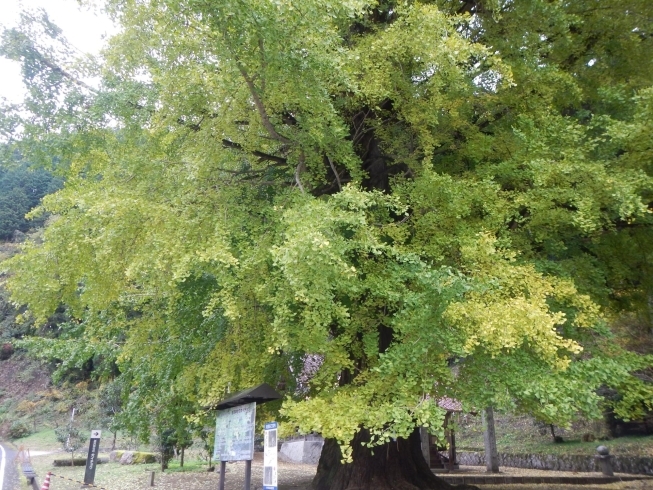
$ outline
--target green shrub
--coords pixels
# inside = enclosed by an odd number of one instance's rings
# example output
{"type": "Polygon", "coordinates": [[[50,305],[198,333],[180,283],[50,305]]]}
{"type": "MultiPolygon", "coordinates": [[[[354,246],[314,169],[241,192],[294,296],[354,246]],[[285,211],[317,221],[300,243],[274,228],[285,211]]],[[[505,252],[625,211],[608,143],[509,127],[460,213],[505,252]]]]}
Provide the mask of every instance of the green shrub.
{"type": "Polygon", "coordinates": [[[30,435],[31,431],[29,425],[21,420],[17,420],[12,423],[9,428],[8,432],[8,436],[12,439],[17,439],[25,437],[30,435]]]}

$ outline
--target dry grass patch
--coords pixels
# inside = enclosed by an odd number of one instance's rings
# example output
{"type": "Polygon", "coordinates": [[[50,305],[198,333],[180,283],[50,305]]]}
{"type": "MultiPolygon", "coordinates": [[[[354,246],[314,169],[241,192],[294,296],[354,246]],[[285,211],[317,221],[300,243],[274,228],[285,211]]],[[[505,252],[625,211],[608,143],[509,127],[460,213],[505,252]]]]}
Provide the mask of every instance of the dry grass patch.
{"type": "MultiPolygon", "coordinates": [[[[205,468],[191,462],[187,467],[181,468],[174,461],[168,470],[162,474],[158,464],[121,465],[117,463],[110,463],[98,465],[96,473],[95,484],[109,490],[139,490],[149,488],[149,479],[150,471],[155,471],[155,488],[162,490],[205,490],[218,488],[219,473],[207,472],[205,468]]],[[[315,474],[316,467],[312,465],[298,465],[279,462],[279,490],[307,490],[315,474]]],[[[83,481],[84,467],[70,467],[54,468],[52,462],[55,456],[51,454],[31,458],[41,484],[46,473],[50,471],[57,475],[79,481],[83,481]]],[[[242,490],[244,483],[244,463],[227,464],[226,483],[226,490],[242,490]]],[[[252,469],[252,489],[261,489],[263,475],[261,455],[257,453],[252,469]]],[[[56,490],[78,490],[81,484],[53,477],[51,489],[56,490]]],[[[108,457],[105,453],[100,457],[108,457]]]]}

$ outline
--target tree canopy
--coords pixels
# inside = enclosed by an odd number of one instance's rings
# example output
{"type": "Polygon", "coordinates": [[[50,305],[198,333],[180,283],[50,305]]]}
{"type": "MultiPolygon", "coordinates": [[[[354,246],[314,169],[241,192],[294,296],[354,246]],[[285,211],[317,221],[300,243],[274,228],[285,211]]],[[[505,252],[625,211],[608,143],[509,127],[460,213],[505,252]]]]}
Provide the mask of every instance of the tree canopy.
{"type": "Polygon", "coordinates": [[[619,391],[613,407],[621,417],[636,417],[652,407],[653,387],[637,375],[653,364],[651,357],[626,351],[609,327],[619,314],[629,311],[650,328],[653,291],[653,58],[653,26],[648,2],[633,0],[563,2],[544,0],[395,1],[341,0],[106,0],[106,9],[122,27],[98,60],[74,58],[56,27],[39,14],[25,15],[22,28],[4,31],[0,53],[22,62],[29,95],[23,108],[5,107],[2,132],[31,159],[48,163],[55,154],[66,174],[65,188],[45,198],[40,210],[57,215],[39,243],[28,243],[8,264],[12,294],[39,322],[64,303],[81,328],[61,349],[93,345],[113,354],[132,394],[123,413],[140,413],[144,428],[162,391],[199,409],[224,397],[226,392],[265,381],[286,390],[281,415],[289,425],[339,440],[348,459],[352,437],[365,427],[374,445],[409,435],[417,425],[439,432],[444,415],[432,400],[445,396],[457,398],[469,409],[490,406],[527,411],[551,423],[566,424],[578,414],[599,416],[607,401],[595,392],[601,386],[619,391]]]}
{"type": "Polygon", "coordinates": [[[16,230],[25,232],[32,228],[43,224],[41,220],[29,221],[24,217],[30,210],[39,205],[42,197],[55,191],[61,186],[61,181],[48,172],[40,169],[30,170],[28,164],[17,161],[15,156],[10,167],[0,167],[0,240],[10,240],[16,230]]]}

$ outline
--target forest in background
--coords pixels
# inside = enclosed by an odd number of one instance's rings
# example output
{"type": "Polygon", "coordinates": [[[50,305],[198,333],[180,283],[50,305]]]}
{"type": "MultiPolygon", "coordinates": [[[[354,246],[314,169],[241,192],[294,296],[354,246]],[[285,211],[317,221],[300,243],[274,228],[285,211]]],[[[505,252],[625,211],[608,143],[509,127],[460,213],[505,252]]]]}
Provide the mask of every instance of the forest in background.
{"type": "Polygon", "coordinates": [[[25,216],[29,211],[37,206],[45,195],[53,193],[62,186],[62,180],[54,176],[49,172],[41,168],[30,168],[30,164],[17,157],[12,163],[0,165],[0,241],[10,241],[13,237],[15,231],[25,233],[32,229],[42,226],[45,220],[44,216],[29,220],[25,216]]]}

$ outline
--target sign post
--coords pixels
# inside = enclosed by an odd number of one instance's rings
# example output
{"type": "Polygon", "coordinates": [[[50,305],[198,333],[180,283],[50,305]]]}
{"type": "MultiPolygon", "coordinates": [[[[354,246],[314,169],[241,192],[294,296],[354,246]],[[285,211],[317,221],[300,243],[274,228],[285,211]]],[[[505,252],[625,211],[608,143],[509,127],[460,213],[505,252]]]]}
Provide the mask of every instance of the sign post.
{"type": "Polygon", "coordinates": [[[277,430],[278,426],[277,422],[265,423],[264,450],[264,462],[263,466],[264,471],[263,478],[263,490],[278,490],[277,475],[277,430]]]}
{"type": "Polygon", "coordinates": [[[99,446],[101,435],[101,430],[92,430],[91,434],[84,478],[84,485],[90,485],[94,484],[94,480],[99,450],[99,446]]]}

